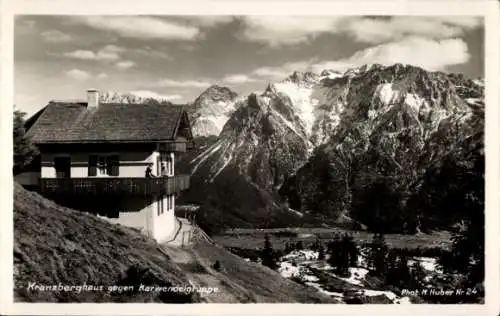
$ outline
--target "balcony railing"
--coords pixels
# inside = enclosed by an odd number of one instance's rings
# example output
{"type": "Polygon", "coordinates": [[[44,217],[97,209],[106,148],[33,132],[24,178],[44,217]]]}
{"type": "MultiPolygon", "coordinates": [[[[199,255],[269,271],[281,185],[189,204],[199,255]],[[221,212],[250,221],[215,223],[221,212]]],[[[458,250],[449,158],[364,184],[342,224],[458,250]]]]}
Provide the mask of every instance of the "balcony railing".
{"type": "Polygon", "coordinates": [[[189,175],[178,175],[171,177],[147,178],[102,178],[96,177],[92,178],[45,178],[40,180],[41,182],[40,188],[42,193],[46,194],[81,195],[133,195],[150,196],[162,194],[173,194],[189,188],[190,179],[189,175]]]}

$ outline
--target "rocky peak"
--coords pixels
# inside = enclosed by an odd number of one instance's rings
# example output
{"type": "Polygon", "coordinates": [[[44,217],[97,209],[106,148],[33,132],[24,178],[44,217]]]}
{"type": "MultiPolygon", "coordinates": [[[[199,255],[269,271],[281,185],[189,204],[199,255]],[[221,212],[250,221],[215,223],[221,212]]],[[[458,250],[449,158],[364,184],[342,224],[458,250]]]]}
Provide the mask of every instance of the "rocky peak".
{"type": "Polygon", "coordinates": [[[208,100],[213,101],[222,101],[227,102],[234,101],[234,100],[238,95],[237,93],[233,91],[229,88],[224,86],[214,85],[213,85],[209,87],[203,92],[202,92],[195,102],[195,103],[208,100]]]}

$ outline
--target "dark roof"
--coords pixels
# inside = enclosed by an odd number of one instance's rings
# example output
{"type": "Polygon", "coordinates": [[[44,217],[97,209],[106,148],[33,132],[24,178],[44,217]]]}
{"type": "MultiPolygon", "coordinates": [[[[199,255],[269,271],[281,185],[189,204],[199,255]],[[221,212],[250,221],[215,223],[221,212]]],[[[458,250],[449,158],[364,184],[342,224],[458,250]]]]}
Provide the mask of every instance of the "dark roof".
{"type": "Polygon", "coordinates": [[[46,107],[28,131],[27,134],[35,144],[56,143],[82,143],[105,142],[136,142],[159,141],[167,141],[176,139],[178,126],[188,127],[188,135],[191,135],[187,114],[182,106],[154,104],[127,104],[107,103],[101,104],[96,108],[87,108],[87,103],[51,102],[46,107]]]}

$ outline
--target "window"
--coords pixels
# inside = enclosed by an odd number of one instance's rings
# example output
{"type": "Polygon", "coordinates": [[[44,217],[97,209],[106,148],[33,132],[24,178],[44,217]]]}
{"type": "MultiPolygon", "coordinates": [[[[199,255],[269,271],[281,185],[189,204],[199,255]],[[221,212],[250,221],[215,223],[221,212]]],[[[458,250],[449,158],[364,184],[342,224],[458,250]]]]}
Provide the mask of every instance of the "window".
{"type": "Polygon", "coordinates": [[[56,173],[56,177],[59,178],[70,178],[71,176],[71,161],[70,157],[55,157],[54,160],[54,166],[56,173]]]}
{"type": "MultiPolygon", "coordinates": [[[[159,216],[164,213],[164,196],[159,196],[157,202],[157,215],[159,216]]],[[[167,200],[168,202],[168,199],[167,200]]]]}
{"type": "Polygon", "coordinates": [[[101,176],[105,175],[112,176],[119,176],[119,155],[110,155],[104,156],[90,155],[89,158],[89,163],[88,176],[97,176],[97,175],[101,176]]]}

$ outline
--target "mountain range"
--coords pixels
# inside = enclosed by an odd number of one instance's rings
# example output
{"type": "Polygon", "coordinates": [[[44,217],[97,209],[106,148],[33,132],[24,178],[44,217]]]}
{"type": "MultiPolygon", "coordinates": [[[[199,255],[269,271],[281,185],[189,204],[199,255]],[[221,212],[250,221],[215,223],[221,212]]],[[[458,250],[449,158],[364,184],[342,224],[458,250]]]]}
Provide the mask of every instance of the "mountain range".
{"type": "MultiPolygon", "coordinates": [[[[262,92],[240,97],[228,87],[211,86],[188,106],[198,149],[181,156],[178,166],[181,170],[192,173],[192,188],[180,198],[185,202],[201,204],[200,214],[206,230],[216,230],[228,227],[262,227],[296,225],[340,224],[373,229],[380,227],[392,231],[417,232],[423,229],[454,225],[464,211],[428,213],[436,208],[431,191],[444,186],[435,179],[454,185],[454,176],[463,169],[466,175],[481,172],[479,160],[483,159],[484,99],[484,83],[481,79],[471,80],[458,73],[430,72],[414,66],[398,64],[387,66],[371,64],[341,72],[326,69],[320,73],[295,72],[281,81],[269,84],[262,92]]],[[[466,188],[477,192],[478,188],[466,188]]]]}

